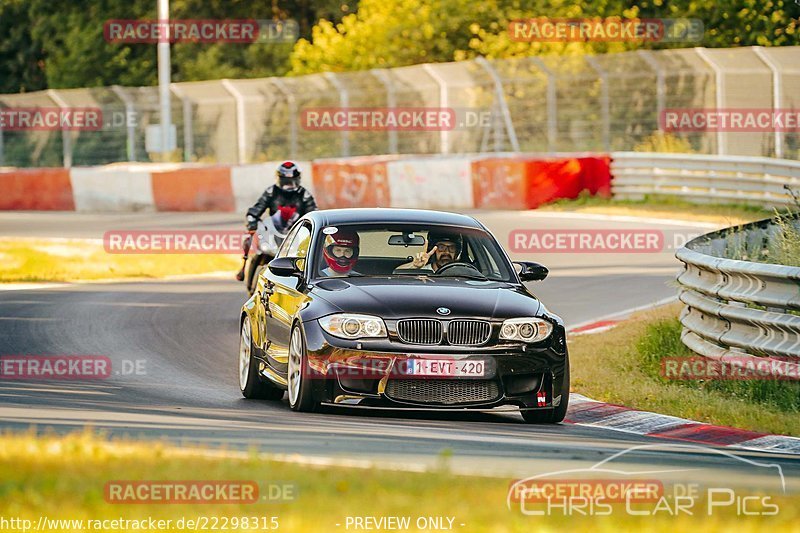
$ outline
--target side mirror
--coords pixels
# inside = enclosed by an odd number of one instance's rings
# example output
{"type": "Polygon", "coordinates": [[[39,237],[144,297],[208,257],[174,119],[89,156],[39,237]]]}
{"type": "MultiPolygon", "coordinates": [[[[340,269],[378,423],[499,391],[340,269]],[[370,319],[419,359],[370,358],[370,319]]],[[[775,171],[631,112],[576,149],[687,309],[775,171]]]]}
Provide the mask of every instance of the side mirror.
{"type": "Polygon", "coordinates": [[[275,275],[284,277],[297,276],[302,276],[302,269],[301,265],[302,258],[281,257],[274,259],[267,265],[270,271],[275,275]]]}
{"type": "Polygon", "coordinates": [[[514,262],[514,265],[521,267],[518,273],[521,281],[535,281],[544,280],[550,271],[544,266],[536,262],[522,261],[514,262]]]}

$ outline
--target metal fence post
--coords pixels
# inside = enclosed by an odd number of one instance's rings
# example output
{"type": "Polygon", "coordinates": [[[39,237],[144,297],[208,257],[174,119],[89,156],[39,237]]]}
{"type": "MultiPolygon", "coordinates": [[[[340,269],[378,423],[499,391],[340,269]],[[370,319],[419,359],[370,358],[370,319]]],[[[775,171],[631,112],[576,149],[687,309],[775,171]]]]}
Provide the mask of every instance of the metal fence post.
{"type": "MultiPolygon", "coordinates": [[[[392,108],[396,108],[396,92],[393,84],[389,76],[384,69],[371,69],[371,73],[383,84],[386,90],[387,107],[392,108]]],[[[394,154],[398,154],[398,137],[397,130],[391,128],[387,128],[388,141],[389,147],[389,153],[394,154]]]]}
{"type": "Polygon", "coordinates": [[[505,96],[504,90],[501,79],[496,71],[484,57],[480,56],[476,58],[476,62],[484,68],[489,74],[493,80],[496,96],[496,100],[500,107],[507,134],[513,151],[518,153],[520,150],[519,144],[505,96]]]}
{"type": "Polygon", "coordinates": [[[554,71],[547,66],[538,56],[529,58],[536,64],[538,68],[544,72],[548,79],[547,92],[546,91],[547,123],[548,152],[556,152],[558,134],[557,111],[557,77],[554,71]]]}
{"type": "Polygon", "coordinates": [[[127,161],[132,162],[136,160],[135,135],[135,121],[131,121],[135,113],[134,106],[134,102],[121,86],[117,85],[113,85],[111,89],[123,103],[125,107],[126,145],[127,161]]]}
{"type": "MultiPolygon", "coordinates": [[[[423,64],[422,67],[437,83],[439,87],[440,107],[443,110],[448,108],[448,94],[446,80],[440,76],[430,64],[423,64]]],[[[440,153],[445,154],[450,154],[450,140],[449,131],[445,129],[440,129],[440,153]]]]}
{"type": "Polygon", "coordinates": [[[191,100],[177,84],[170,84],[171,91],[181,100],[182,104],[184,148],[184,161],[188,162],[192,160],[194,156],[193,127],[193,121],[192,104],[191,100]]]}
{"type": "Polygon", "coordinates": [[[295,159],[297,156],[297,124],[298,120],[296,99],[293,93],[286,88],[280,78],[270,78],[270,80],[282,95],[286,98],[289,109],[290,118],[289,119],[290,145],[289,149],[290,159],[295,159]]]}
{"type": "MultiPolygon", "coordinates": [[[[767,55],[762,47],[758,46],[751,47],[756,55],[768,66],[772,73],[773,95],[773,108],[777,116],[777,111],[781,109],[782,101],[782,97],[781,74],[778,65],[767,55]]],[[[775,157],[779,158],[783,158],[783,133],[779,128],[775,128],[774,134],[775,136],[775,150],[774,148],[775,157]]]]}
{"type": "MultiPolygon", "coordinates": [[[[340,103],[340,107],[344,109],[349,108],[349,94],[345,87],[338,79],[334,73],[326,72],[324,75],[339,93],[340,103]]],[[[344,158],[350,156],[350,131],[346,128],[342,128],[341,133],[342,147],[341,154],[344,158]]]]}
{"type": "Polygon", "coordinates": [[[610,130],[610,105],[609,82],[608,74],[594,57],[590,56],[586,56],[586,60],[598,74],[601,82],[601,114],[603,126],[602,134],[604,150],[611,151],[610,130]]]}
{"type": "MultiPolygon", "coordinates": [[[[716,103],[717,111],[721,111],[723,107],[724,95],[724,79],[722,70],[708,55],[705,49],[701,47],[695,47],[694,49],[697,54],[715,73],[715,85],[716,103]]],[[[726,140],[726,134],[719,127],[716,133],[717,145],[717,154],[724,155],[727,153],[726,140]]]]}
{"type": "Polygon", "coordinates": [[[246,139],[245,110],[244,97],[240,91],[233,85],[229,79],[222,79],[221,82],[224,88],[234,97],[236,105],[237,140],[237,161],[240,165],[246,163],[246,139]]]}
{"type": "Polygon", "coordinates": [[[657,111],[658,123],[660,124],[662,114],[666,106],[666,91],[665,72],[662,66],[653,56],[652,52],[647,50],[639,50],[637,52],[644,61],[653,69],[656,74],[656,85],[657,111]]]}
{"type": "Polygon", "coordinates": [[[161,155],[163,159],[167,153],[173,151],[171,135],[172,126],[171,103],[169,88],[171,81],[171,55],[169,15],[169,0],[157,0],[157,9],[159,25],[165,27],[166,39],[159,39],[157,45],[157,65],[158,87],[160,119],[161,155]]]}
{"type": "MultiPolygon", "coordinates": [[[[62,144],[63,164],[65,168],[72,168],[72,155],[73,157],[72,140],[70,131],[64,127],[62,127],[62,144]]],[[[58,95],[56,91],[52,89],[48,89],[47,94],[56,104],[60,108],[63,110],[69,107],[67,103],[58,95]]]]}

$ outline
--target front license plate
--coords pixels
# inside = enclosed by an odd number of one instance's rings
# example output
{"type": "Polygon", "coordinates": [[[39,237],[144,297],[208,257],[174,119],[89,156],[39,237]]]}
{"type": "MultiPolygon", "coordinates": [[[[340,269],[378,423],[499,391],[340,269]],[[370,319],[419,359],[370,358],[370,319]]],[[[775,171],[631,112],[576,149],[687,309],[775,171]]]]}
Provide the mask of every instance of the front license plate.
{"type": "Polygon", "coordinates": [[[453,360],[431,359],[410,359],[406,361],[406,375],[413,376],[456,377],[485,377],[487,368],[486,361],[482,360],[453,360]]]}

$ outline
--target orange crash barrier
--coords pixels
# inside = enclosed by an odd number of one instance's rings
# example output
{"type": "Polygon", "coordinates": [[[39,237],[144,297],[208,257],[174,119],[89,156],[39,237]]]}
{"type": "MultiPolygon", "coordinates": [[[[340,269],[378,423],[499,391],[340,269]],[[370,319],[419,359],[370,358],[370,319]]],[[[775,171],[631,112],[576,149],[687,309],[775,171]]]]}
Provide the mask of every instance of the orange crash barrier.
{"type": "Polygon", "coordinates": [[[75,209],[69,170],[64,168],[43,168],[39,169],[17,169],[6,172],[0,172],[0,210],[65,210],[70,211],[75,209]]]}
{"type": "Polygon", "coordinates": [[[475,208],[510,209],[531,209],[552,201],[565,198],[575,198],[584,190],[593,195],[610,196],[611,192],[610,156],[594,157],[552,158],[529,158],[521,157],[480,159],[472,163],[472,179],[474,202],[475,208]]]}
{"type": "Polygon", "coordinates": [[[152,173],[152,182],[154,202],[157,211],[217,211],[228,212],[235,211],[234,196],[231,181],[231,172],[230,167],[216,166],[208,167],[188,168],[152,173]]]}
{"type": "Polygon", "coordinates": [[[366,157],[363,162],[328,161],[312,163],[315,200],[321,209],[355,207],[390,207],[390,193],[387,174],[387,162],[384,160],[376,162],[366,157]]]}

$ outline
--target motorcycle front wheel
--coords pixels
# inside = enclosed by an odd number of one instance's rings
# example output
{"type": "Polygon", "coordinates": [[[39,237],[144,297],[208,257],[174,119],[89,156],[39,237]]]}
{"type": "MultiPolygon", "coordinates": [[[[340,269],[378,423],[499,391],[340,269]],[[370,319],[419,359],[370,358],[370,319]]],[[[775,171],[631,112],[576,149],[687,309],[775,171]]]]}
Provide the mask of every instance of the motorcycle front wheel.
{"type": "Polygon", "coordinates": [[[256,287],[258,278],[262,270],[264,269],[271,258],[263,254],[253,254],[248,257],[245,267],[245,279],[244,281],[249,295],[252,295],[256,287]]]}

